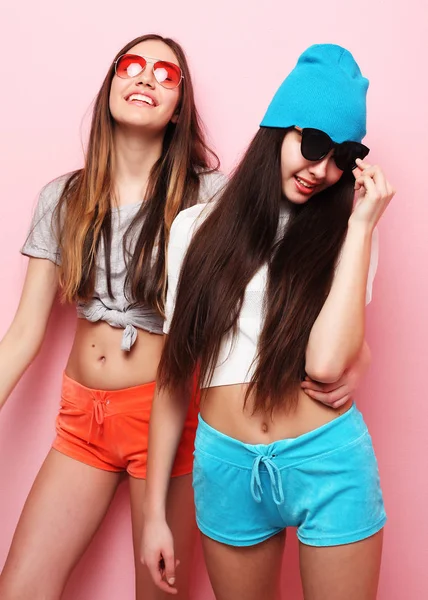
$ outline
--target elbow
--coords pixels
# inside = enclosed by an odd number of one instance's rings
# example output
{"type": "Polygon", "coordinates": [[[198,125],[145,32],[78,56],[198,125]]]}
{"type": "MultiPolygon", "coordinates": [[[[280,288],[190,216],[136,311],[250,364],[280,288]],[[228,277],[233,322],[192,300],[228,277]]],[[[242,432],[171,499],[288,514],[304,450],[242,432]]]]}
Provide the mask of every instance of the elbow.
{"type": "Polygon", "coordinates": [[[340,379],[344,373],[345,369],[341,369],[326,365],[325,366],[319,365],[321,366],[310,367],[306,367],[306,374],[313,380],[322,383],[334,383],[340,379]]]}
{"type": "Polygon", "coordinates": [[[32,342],[29,346],[29,358],[30,364],[36,359],[40,351],[43,341],[43,337],[33,340],[32,342]]]}
{"type": "Polygon", "coordinates": [[[333,383],[339,380],[345,372],[347,365],[338,357],[330,357],[326,356],[322,357],[310,356],[310,352],[307,352],[305,366],[306,373],[312,380],[324,383],[333,383]]]}
{"type": "Polygon", "coordinates": [[[310,378],[321,383],[333,383],[339,380],[354,362],[361,352],[364,341],[364,337],[355,336],[352,340],[347,339],[345,343],[330,343],[322,348],[317,347],[309,342],[306,350],[305,361],[305,371],[310,378]]]}
{"type": "Polygon", "coordinates": [[[45,333],[45,329],[37,326],[22,326],[18,323],[13,323],[11,327],[4,338],[12,353],[16,354],[25,355],[28,363],[30,363],[35,359],[39,352],[42,345],[45,333]]]}

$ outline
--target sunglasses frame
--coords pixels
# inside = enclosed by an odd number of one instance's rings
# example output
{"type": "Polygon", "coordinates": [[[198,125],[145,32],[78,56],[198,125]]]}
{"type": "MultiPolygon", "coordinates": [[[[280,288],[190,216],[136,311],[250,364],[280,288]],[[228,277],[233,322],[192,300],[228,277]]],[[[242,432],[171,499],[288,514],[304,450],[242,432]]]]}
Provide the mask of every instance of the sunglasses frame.
{"type": "MultiPolygon", "coordinates": [[[[370,151],[368,147],[363,144],[359,142],[346,141],[341,143],[337,143],[332,140],[328,134],[321,130],[314,128],[301,128],[297,126],[293,126],[293,129],[297,131],[302,137],[302,143],[305,130],[313,131],[318,133],[322,133],[330,142],[330,147],[323,155],[316,159],[312,160],[307,158],[302,154],[303,157],[307,160],[311,160],[311,162],[315,162],[320,161],[327,156],[329,152],[333,149],[340,148],[344,144],[352,143],[353,144],[357,144],[365,151],[367,151],[364,157],[367,156],[370,151]]],[[[335,155],[333,153],[333,158],[337,167],[344,172],[349,169],[342,169],[337,163],[335,159],[335,155]]],[[[350,170],[353,171],[357,166],[354,159],[354,166],[352,166],[350,170]]]]}
{"type": "Polygon", "coordinates": [[[162,84],[156,77],[155,71],[153,68],[153,75],[156,79],[157,83],[166,89],[172,90],[178,88],[184,78],[181,67],[172,62],[143,56],[129,53],[124,53],[117,58],[114,62],[114,67],[115,73],[119,78],[124,79],[131,79],[137,77],[142,74],[145,70],[148,63],[154,65],[157,63],[165,63],[169,65],[172,65],[179,70],[180,78],[177,84],[173,87],[167,87],[162,84]],[[126,56],[135,57],[141,59],[141,58],[145,60],[146,64],[140,73],[132,77],[122,77],[118,74],[117,70],[118,62],[126,56]]]}

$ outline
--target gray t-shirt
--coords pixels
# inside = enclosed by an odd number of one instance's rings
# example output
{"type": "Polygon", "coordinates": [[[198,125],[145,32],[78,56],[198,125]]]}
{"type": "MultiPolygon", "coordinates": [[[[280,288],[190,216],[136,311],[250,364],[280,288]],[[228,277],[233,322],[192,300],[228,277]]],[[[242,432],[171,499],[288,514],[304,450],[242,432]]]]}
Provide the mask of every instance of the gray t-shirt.
{"type": "MultiPolygon", "coordinates": [[[[163,319],[156,311],[147,306],[133,306],[125,296],[124,288],[127,271],[123,247],[123,238],[129,226],[139,210],[141,203],[112,208],[112,235],[110,265],[111,275],[111,286],[114,298],[108,294],[105,261],[105,250],[103,240],[101,239],[96,261],[95,284],[93,298],[88,302],[77,302],[77,316],[93,322],[102,320],[114,327],[123,328],[122,349],[129,351],[137,338],[137,327],[156,334],[162,334],[163,326],[163,319]]],[[[28,236],[21,250],[22,254],[32,257],[47,259],[58,265],[62,263],[54,216],[54,212],[69,175],[65,175],[49,183],[42,189],[34,215],[28,236]]],[[[226,182],[225,176],[218,172],[201,174],[198,203],[205,203],[217,194],[224,186],[226,182]]]]}

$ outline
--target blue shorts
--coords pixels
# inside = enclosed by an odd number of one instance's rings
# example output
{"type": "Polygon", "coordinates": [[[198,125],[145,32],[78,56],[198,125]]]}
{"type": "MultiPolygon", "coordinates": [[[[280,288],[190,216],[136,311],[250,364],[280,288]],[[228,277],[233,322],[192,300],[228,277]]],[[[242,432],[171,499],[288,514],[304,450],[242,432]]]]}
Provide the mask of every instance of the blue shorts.
{"type": "Polygon", "coordinates": [[[371,439],[361,414],[354,404],[348,412],[323,426],[298,437],[277,441],[270,444],[247,444],[223,434],[209,426],[200,416],[195,445],[193,476],[197,523],[201,532],[214,540],[233,546],[248,546],[260,543],[290,526],[297,528],[297,536],[302,543],[314,546],[331,546],[353,543],[373,535],[384,526],[386,519],[376,459],[371,439]]]}

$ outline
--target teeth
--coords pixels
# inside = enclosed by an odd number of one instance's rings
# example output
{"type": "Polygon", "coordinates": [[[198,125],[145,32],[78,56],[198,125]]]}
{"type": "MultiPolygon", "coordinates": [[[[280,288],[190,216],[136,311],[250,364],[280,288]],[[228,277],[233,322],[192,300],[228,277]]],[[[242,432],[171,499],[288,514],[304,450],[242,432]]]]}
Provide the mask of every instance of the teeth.
{"type": "Polygon", "coordinates": [[[316,186],[313,185],[310,185],[305,182],[298,177],[296,175],[296,178],[300,184],[309,189],[311,189],[316,186]]]}
{"type": "Polygon", "coordinates": [[[147,104],[154,105],[154,103],[152,99],[145,95],[139,94],[132,94],[128,99],[128,101],[134,101],[134,100],[146,102],[147,104]]]}

